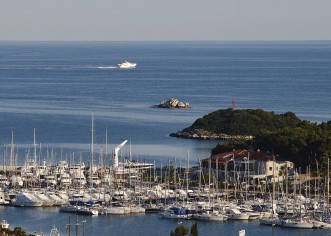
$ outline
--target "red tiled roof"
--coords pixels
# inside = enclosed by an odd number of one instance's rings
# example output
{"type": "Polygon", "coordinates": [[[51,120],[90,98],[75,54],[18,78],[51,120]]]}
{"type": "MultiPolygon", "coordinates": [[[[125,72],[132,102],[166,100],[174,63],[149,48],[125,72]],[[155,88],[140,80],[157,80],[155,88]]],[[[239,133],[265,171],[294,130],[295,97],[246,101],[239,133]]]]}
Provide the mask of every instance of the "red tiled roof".
{"type": "MultiPolygon", "coordinates": [[[[234,157],[237,160],[243,160],[244,158],[248,158],[248,152],[249,154],[249,159],[252,160],[266,161],[271,160],[273,159],[272,154],[268,152],[257,151],[239,150],[233,150],[235,151],[222,153],[203,159],[202,158],[202,162],[209,162],[210,159],[212,163],[215,163],[218,157],[218,163],[221,164],[225,163],[230,160],[234,157]]],[[[279,160],[279,157],[275,157],[275,159],[279,160]]]]}

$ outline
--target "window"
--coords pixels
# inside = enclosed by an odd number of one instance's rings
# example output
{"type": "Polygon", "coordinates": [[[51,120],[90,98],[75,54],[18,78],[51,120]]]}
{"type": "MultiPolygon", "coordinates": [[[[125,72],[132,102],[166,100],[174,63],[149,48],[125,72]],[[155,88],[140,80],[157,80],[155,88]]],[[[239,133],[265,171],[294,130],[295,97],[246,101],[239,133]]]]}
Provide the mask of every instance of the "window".
{"type": "Polygon", "coordinates": [[[269,171],[272,171],[272,167],[269,167],[269,171]]]}

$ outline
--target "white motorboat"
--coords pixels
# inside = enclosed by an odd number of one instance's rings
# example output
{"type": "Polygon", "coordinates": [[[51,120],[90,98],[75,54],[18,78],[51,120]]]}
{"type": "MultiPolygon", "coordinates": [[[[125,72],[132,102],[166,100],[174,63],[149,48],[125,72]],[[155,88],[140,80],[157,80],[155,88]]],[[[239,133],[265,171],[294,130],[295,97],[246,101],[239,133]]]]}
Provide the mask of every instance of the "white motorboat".
{"type": "Polygon", "coordinates": [[[6,220],[2,220],[0,223],[0,229],[8,229],[9,228],[9,224],[6,220]]]}
{"type": "Polygon", "coordinates": [[[249,215],[249,218],[247,219],[251,220],[255,220],[260,218],[261,217],[261,213],[260,212],[256,212],[253,210],[248,206],[240,205],[242,206],[238,206],[238,208],[240,211],[241,212],[249,215]]]}
{"type": "Polygon", "coordinates": [[[172,219],[189,219],[194,216],[197,212],[196,210],[191,210],[185,207],[171,207],[163,212],[159,213],[159,215],[161,218],[172,219]]]}
{"type": "Polygon", "coordinates": [[[327,229],[331,229],[331,224],[329,223],[315,220],[311,222],[313,223],[313,228],[327,229]]]}
{"type": "Polygon", "coordinates": [[[315,226],[314,225],[312,222],[306,221],[300,218],[293,218],[291,219],[287,219],[282,221],[282,227],[291,228],[311,229],[315,226]]]}
{"type": "Polygon", "coordinates": [[[59,196],[54,193],[47,193],[47,197],[53,201],[53,205],[56,206],[64,205],[68,203],[68,201],[59,197],[59,196]]]}
{"type": "Polygon", "coordinates": [[[9,184],[8,180],[6,176],[0,174],[0,185],[3,185],[4,186],[9,184]]]}
{"type": "Polygon", "coordinates": [[[27,193],[22,193],[17,195],[16,199],[13,200],[12,203],[13,206],[18,206],[31,207],[35,207],[42,206],[43,204],[43,202],[39,199],[36,198],[33,194],[27,193]]]}
{"type": "Polygon", "coordinates": [[[145,208],[144,208],[139,205],[133,205],[131,206],[130,207],[130,213],[145,213],[145,208]]]}
{"type": "Polygon", "coordinates": [[[229,220],[247,220],[249,219],[249,215],[245,213],[240,212],[238,209],[234,208],[230,208],[225,211],[225,215],[227,216],[229,220]]]}
{"type": "Polygon", "coordinates": [[[228,218],[228,217],[221,213],[217,211],[205,211],[207,212],[198,213],[200,214],[195,214],[193,217],[193,219],[197,220],[206,221],[220,221],[227,220],[228,218]]]}
{"type": "Polygon", "coordinates": [[[71,205],[62,205],[59,207],[59,211],[64,212],[69,212],[73,213],[71,212],[76,212],[78,208],[77,206],[71,205]]]}
{"type": "Polygon", "coordinates": [[[101,182],[99,178],[97,173],[96,172],[94,173],[90,176],[87,178],[88,184],[92,185],[92,186],[96,185],[96,186],[100,184],[101,182]]]}
{"type": "Polygon", "coordinates": [[[59,178],[60,185],[65,186],[66,186],[71,184],[71,179],[69,174],[67,173],[62,173],[59,178]]]}
{"type": "Polygon", "coordinates": [[[7,201],[3,190],[1,188],[0,190],[0,205],[6,205],[10,203],[8,200],[7,201]]]}
{"type": "Polygon", "coordinates": [[[159,214],[161,218],[172,219],[185,219],[189,218],[186,216],[188,215],[183,212],[176,210],[172,209],[168,209],[163,212],[159,213],[159,214]]]}
{"type": "Polygon", "coordinates": [[[42,202],[42,206],[52,206],[54,205],[54,201],[49,198],[43,193],[34,193],[34,197],[38,199],[42,202]]]}
{"type": "Polygon", "coordinates": [[[117,64],[117,67],[122,69],[126,69],[135,68],[137,64],[135,63],[131,63],[127,61],[122,62],[124,63],[117,64]]]}
{"type": "Polygon", "coordinates": [[[85,207],[81,207],[77,208],[76,213],[76,214],[87,215],[98,215],[99,213],[99,212],[98,208],[94,207],[90,207],[84,206],[85,207]]]}
{"type": "Polygon", "coordinates": [[[46,175],[45,178],[44,182],[48,185],[53,186],[55,186],[57,183],[56,179],[54,175],[46,175]]]}
{"type": "Polygon", "coordinates": [[[72,182],[74,185],[78,185],[83,186],[87,183],[86,179],[83,173],[81,172],[75,172],[75,174],[73,174],[72,178],[72,182]]]}
{"type": "Polygon", "coordinates": [[[106,206],[108,207],[103,207],[101,211],[102,211],[103,214],[119,215],[123,215],[126,214],[127,210],[125,209],[123,208],[125,207],[120,207],[106,206]]]}
{"type": "Polygon", "coordinates": [[[264,217],[259,220],[261,225],[277,226],[281,226],[282,224],[281,220],[277,217],[264,217]]]}

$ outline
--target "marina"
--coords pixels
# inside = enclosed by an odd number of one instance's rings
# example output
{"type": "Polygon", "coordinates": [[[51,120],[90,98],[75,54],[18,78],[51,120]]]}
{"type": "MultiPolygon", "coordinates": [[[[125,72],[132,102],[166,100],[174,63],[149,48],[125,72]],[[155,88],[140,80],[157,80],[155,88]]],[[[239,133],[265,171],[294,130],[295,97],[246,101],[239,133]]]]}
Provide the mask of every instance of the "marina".
{"type": "Polygon", "coordinates": [[[181,222],[189,227],[194,222],[198,222],[200,235],[238,235],[239,230],[245,230],[247,235],[328,235],[326,188],[313,193],[314,178],[310,196],[304,190],[305,184],[294,184],[297,188],[289,194],[277,183],[273,192],[273,182],[266,183],[264,190],[244,188],[244,184],[238,184],[235,195],[233,185],[226,189],[222,181],[215,182],[216,174],[208,174],[208,161],[204,162],[206,170],[203,185],[199,187],[199,167],[199,160],[209,158],[211,149],[220,141],[207,140],[186,140],[169,137],[170,133],[183,129],[200,117],[214,110],[231,106],[231,102],[235,96],[238,108],[261,108],[279,113],[293,110],[300,118],[317,122],[330,121],[329,78],[331,73],[329,63],[330,42],[282,43],[216,43],[144,43],[44,43],[40,44],[1,42],[0,46],[5,55],[0,59],[1,101],[1,121],[0,134],[4,144],[0,164],[2,172],[1,181],[0,211],[2,218],[9,223],[10,227],[21,226],[29,232],[43,232],[49,234],[54,226],[64,235],[68,233],[66,226],[70,215],[73,234],[77,223],[80,235],[168,235],[181,222]],[[97,69],[103,65],[116,64],[124,49],[133,51],[131,57],[141,65],[138,70],[97,69]],[[190,101],[191,109],[152,109],[151,105],[167,97],[176,97],[184,101],[190,101]],[[319,217],[312,222],[312,214],[319,217]],[[292,227],[300,224],[304,229],[292,227]],[[276,227],[277,224],[292,228],[276,227]],[[100,50],[106,55],[112,56],[100,56],[100,50]],[[291,213],[292,218],[283,216],[291,213]],[[153,49],[146,52],[146,46],[153,49]],[[300,57],[302,50],[306,56],[300,57]],[[311,68],[305,69],[308,62],[311,68]],[[170,181],[175,175],[176,181],[170,181]],[[302,222],[308,218],[310,222],[302,222]]]}
{"type": "MultiPolygon", "coordinates": [[[[211,169],[210,163],[208,170],[198,169],[194,166],[190,167],[188,158],[186,166],[168,165],[164,167],[157,167],[150,163],[141,163],[129,161],[130,158],[120,156],[121,149],[128,143],[126,139],[112,150],[112,166],[100,165],[85,166],[83,162],[74,163],[61,160],[58,165],[48,165],[46,160],[38,164],[36,154],[41,152],[36,145],[36,133],[34,129],[33,157],[27,159],[23,166],[12,168],[3,173],[3,180],[0,192],[0,204],[4,206],[2,215],[6,217],[11,208],[23,212],[33,208],[37,212],[66,215],[76,218],[75,226],[77,234],[80,222],[90,222],[85,218],[78,217],[130,217],[145,217],[161,223],[168,220],[211,223],[232,221],[247,222],[254,225],[287,228],[294,228],[298,230],[331,230],[330,211],[326,189],[319,188],[318,192],[312,192],[310,187],[313,182],[315,186],[326,185],[319,179],[313,179],[307,174],[301,180],[296,178],[297,174],[288,167],[287,175],[280,181],[273,172],[272,179],[263,176],[259,181],[264,182],[264,187],[255,186],[255,177],[249,179],[249,173],[246,169],[249,163],[244,163],[245,168],[244,175],[240,178],[240,165],[224,169],[225,179],[221,179],[217,172],[211,169]],[[231,179],[232,174],[231,169],[238,173],[238,179],[231,179]],[[207,177],[209,181],[202,181],[203,176],[207,177]],[[300,189],[306,189],[304,195],[300,189]],[[288,179],[294,180],[289,184],[288,179]],[[197,179],[200,183],[194,184],[197,179]]],[[[94,117],[92,115],[92,132],[90,136],[94,137],[94,117]]],[[[90,153],[90,163],[94,163],[94,153],[90,153]]],[[[9,163],[16,163],[11,158],[16,155],[11,152],[9,163]]],[[[1,227],[8,228],[9,224],[4,220],[1,227]]],[[[277,163],[274,159],[272,164],[274,170],[277,163]]],[[[233,152],[234,163],[236,157],[233,152]]],[[[68,233],[72,230],[67,227],[68,233]]],[[[91,151],[94,144],[92,140],[91,151]]],[[[16,146],[11,142],[11,147],[16,146]]],[[[211,157],[206,160],[211,161],[211,157]]]]}

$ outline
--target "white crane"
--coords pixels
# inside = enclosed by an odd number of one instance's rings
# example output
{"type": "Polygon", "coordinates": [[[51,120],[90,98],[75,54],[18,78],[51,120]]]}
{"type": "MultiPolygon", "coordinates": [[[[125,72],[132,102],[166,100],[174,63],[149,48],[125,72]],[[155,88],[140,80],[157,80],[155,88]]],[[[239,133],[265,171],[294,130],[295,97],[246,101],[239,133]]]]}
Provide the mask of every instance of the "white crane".
{"type": "Polygon", "coordinates": [[[113,149],[113,162],[112,160],[113,165],[113,169],[116,169],[117,168],[119,164],[118,161],[119,163],[118,158],[118,153],[121,148],[128,142],[128,140],[124,140],[122,143],[113,149]]]}

